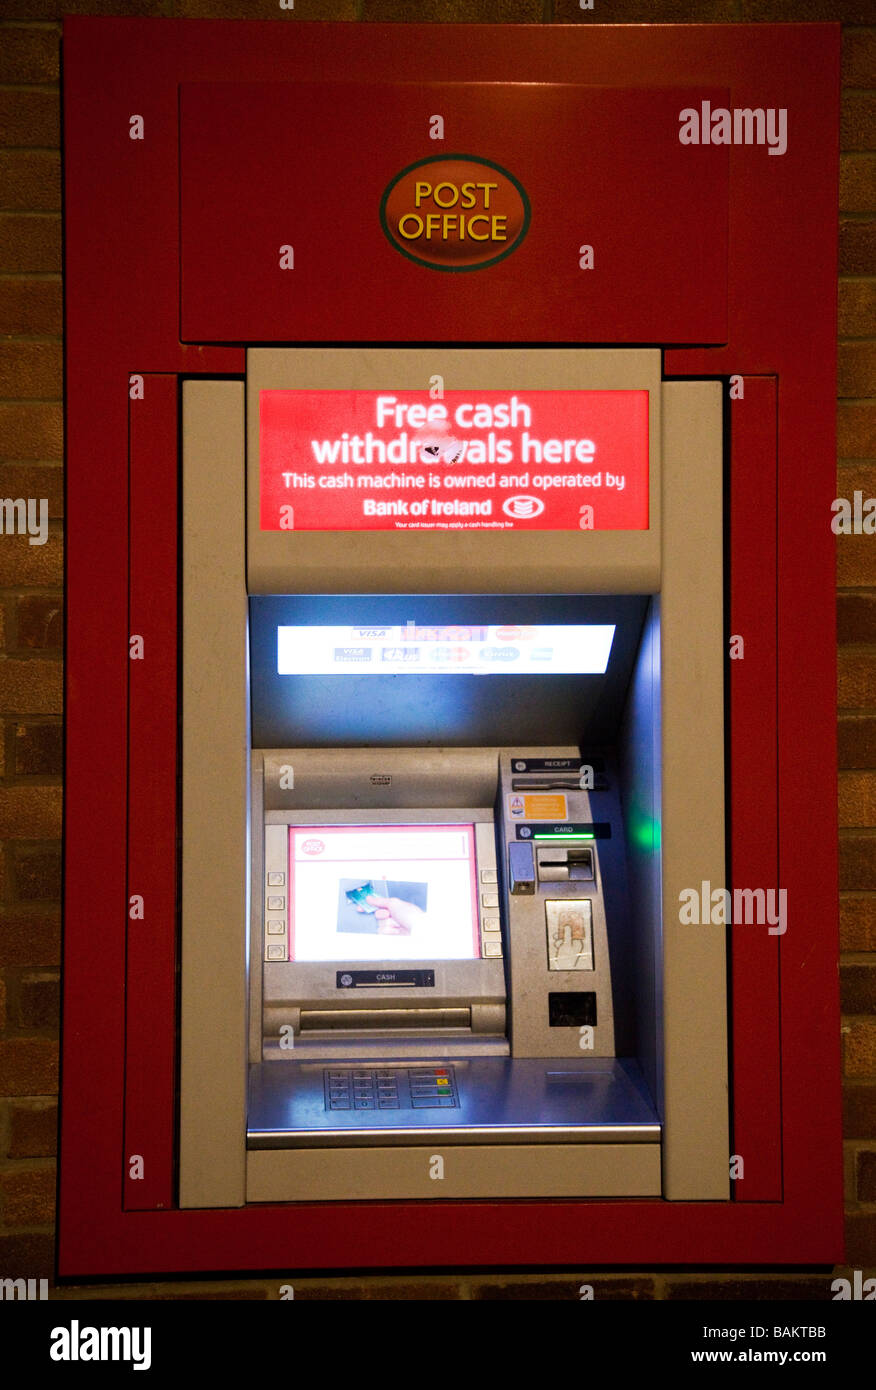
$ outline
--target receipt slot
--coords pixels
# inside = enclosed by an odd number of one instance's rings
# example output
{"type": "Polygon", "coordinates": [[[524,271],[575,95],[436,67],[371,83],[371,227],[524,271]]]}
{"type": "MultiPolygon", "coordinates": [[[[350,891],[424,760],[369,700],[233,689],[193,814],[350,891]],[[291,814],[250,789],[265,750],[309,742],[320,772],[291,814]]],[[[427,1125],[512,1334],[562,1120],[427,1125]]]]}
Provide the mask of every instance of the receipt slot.
{"type": "Polygon", "coordinates": [[[59,1273],[77,1279],[174,1271],[493,1266],[832,1264],[842,1257],[835,778],[834,355],[839,32],[837,26],[269,25],[72,18],[64,26],[67,568],[64,930],[59,1273]]]}
{"type": "Polygon", "coordinates": [[[248,353],[246,461],[242,394],[236,384],[189,383],[183,397],[183,772],[181,1198],[183,1205],[429,1197],[646,1197],[729,1200],[725,928],[707,921],[694,932],[679,922],[679,893],[688,882],[725,878],[721,387],[716,383],[663,383],[658,353],[646,351],[257,351],[248,353]],[[223,1001],[223,1065],[206,1022],[223,1001]],[[337,510],[339,530],[314,532],[315,517],[337,510]],[[442,380],[441,417],[430,407],[429,381],[442,380]],[[586,450],[587,486],[569,459],[586,450]],[[246,517],[234,494],[246,471],[246,517]],[[430,1176],[436,1151],[444,1158],[441,1181],[430,1176]],[[526,486],[533,514],[516,515],[526,486]],[[570,505],[588,521],[571,530],[570,505]],[[216,767],[230,782],[217,796],[216,767]]]}

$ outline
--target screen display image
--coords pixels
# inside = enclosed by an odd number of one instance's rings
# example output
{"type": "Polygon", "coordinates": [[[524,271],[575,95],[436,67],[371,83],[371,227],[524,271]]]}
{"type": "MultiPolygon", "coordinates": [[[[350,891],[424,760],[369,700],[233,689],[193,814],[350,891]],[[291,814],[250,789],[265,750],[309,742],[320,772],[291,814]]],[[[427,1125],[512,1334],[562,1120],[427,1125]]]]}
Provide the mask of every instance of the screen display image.
{"type": "Polygon", "coordinates": [[[289,857],[291,910],[290,960],[324,962],[469,960],[479,958],[475,842],[473,825],[371,826],[290,826],[289,857]]]}
{"type": "Polygon", "coordinates": [[[341,879],[339,895],[338,932],[374,932],[385,935],[410,935],[425,919],[428,901],[428,883],[379,879],[362,883],[358,880],[341,879]]]}

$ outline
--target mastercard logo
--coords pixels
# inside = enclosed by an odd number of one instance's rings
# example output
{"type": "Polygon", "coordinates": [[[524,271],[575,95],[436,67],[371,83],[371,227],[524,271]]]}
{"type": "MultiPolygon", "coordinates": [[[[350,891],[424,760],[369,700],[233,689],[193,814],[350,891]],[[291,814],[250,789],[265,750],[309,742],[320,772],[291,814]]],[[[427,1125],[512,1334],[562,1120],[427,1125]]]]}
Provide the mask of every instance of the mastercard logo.
{"type": "Polygon", "coordinates": [[[524,188],[512,174],[494,162],[467,155],[438,155],[421,160],[403,170],[390,181],[380,203],[381,226],[390,243],[407,258],[423,266],[442,271],[471,271],[493,265],[510,255],[526,237],[531,217],[530,203],[524,188]]]}
{"type": "Polygon", "coordinates": [[[437,647],[432,654],[434,660],[442,662],[464,662],[469,660],[471,655],[470,649],[463,647],[449,647],[437,647]]]}

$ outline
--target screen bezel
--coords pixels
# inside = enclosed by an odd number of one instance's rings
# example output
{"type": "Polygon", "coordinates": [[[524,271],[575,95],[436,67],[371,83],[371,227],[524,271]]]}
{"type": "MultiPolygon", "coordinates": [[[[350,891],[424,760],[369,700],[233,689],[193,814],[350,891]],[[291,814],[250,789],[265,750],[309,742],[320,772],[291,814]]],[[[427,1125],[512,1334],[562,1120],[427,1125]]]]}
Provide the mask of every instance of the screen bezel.
{"type": "MultiPolygon", "coordinates": [[[[349,970],[349,966],[342,957],[315,959],[302,959],[294,955],[296,905],[295,898],[296,880],[293,838],[296,831],[312,832],[316,835],[358,830],[364,835],[394,830],[460,830],[467,832],[468,848],[469,890],[471,914],[472,954],[468,956],[433,957],[429,955],[403,958],[407,970],[432,968],[439,963],[448,962],[468,963],[482,959],[479,901],[479,873],[475,826],[473,822],[453,820],[445,817],[437,821],[411,821],[400,818],[389,821],[366,819],[360,815],[355,822],[324,821],[315,823],[298,818],[287,826],[288,900],[288,936],[290,955],[287,963],[349,970]]],[[[354,969],[366,971],[384,971],[386,967],[371,956],[358,961],[354,969]]]]}
{"type": "MultiPolygon", "coordinates": [[[[320,963],[290,961],[262,961],[262,1006],[304,1010],[329,1005],[366,1009],[372,1007],[405,1007],[409,1003],[460,1005],[505,1003],[505,930],[501,935],[503,956],[464,960],[438,961],[429,964],[405,962],[390,956],[380,962],[344,961],[320,963]],[[339,973],[360,971],[401,972],[415,968],[434,971],[434,983],[428,986],[377,986],[345,988],[338,985],[339,973]]],[[[407,806],[359,809],[335,808],[264,810],[262,826],[301,826],[399,823],[403,816],[404,824],[473,824],[478,883],[482,869],[496,869],[497,857],[495,815],[492,806],[411,808],[407,806]]],[[[264,925],[258,941],[264,947],[264,925]]]]}

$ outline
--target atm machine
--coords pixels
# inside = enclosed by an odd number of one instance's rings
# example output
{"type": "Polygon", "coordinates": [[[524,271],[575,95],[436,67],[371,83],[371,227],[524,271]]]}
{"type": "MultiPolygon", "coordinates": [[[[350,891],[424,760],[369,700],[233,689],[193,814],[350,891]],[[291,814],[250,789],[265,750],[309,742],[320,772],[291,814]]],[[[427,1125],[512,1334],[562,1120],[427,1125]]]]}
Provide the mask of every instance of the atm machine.
{"type": "Polygon", "coordinates": [[[722,395],[719,382],[663,382],[657,350],[249,350],[246,382],[190,380],[183,391],[181,1206],[417,1198],[614,1197],[728,1200],[727,998],[724,926],[683,921],[678,905],[689,886],[724,882],[722,395]]]}
{"type": "MultiPolygon", "coordinates": [[[[840,37],[837,25],[580,25],[300,24],[284,9],[278,23],[71,18],[64,25],[67,536],[64,998],[58,1272],[73,1278],[224,1270],[830,1263],[842,1257],[841,1072],[836,923],[834,392],[840,37]],[[789,909],[778,928],[764,913],[776,893],[789,909]]],[[[846,453],[857,427],[840,407],[846,453]]]]}

